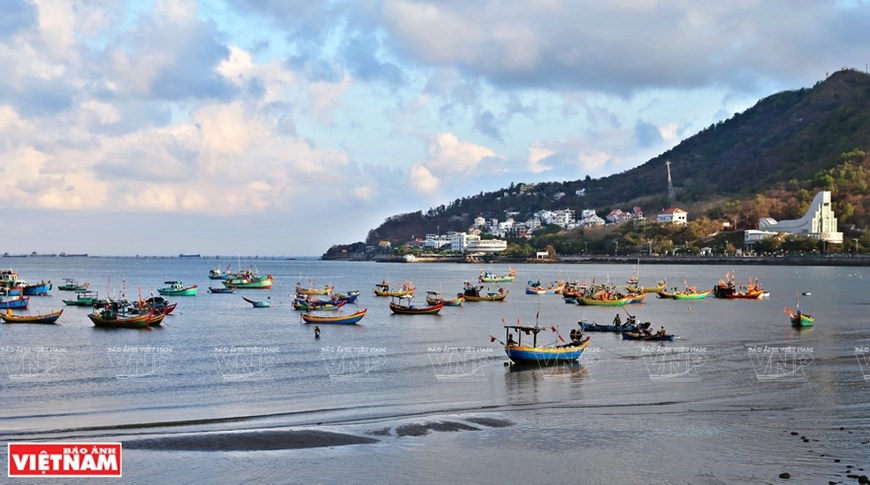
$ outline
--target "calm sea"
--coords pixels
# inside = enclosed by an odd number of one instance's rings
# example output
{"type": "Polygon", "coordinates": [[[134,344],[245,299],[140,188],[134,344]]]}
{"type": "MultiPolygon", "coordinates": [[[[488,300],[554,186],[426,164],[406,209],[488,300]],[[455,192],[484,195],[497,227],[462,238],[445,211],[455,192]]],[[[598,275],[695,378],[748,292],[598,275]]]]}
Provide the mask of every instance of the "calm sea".
{"type": "Polygon", "coordinates": [[[467,302],[435,316],[391,316],[387,299],[373,296],[372,286],[383,279],[415,282],[420,303],[427,289],[453,295],[483,269],[503,273],[507,266],[354,263],[295,260],[241,260],[276,278],[273,290],[241,290],[234,294],[208,294],[208,269],[239,264],[233,259],[83,258],[2,258],[0,266],[15,268],[27,281],[52,280],[56,286],[49,296],[32,298],[29,314],[65,308],[58,325],[3,325],[0,329],[0,395],[3,405],[0,432],[3,441],[123,441],[125,482],[158,483],[436,482],[441,483],[768,483],[787,471],[793,483],[847,482],[870,471],[870,323],[868,316],[868,268],[738,266],[520,265],[506,302],[467,302]],[[504,338],[503,323],[538,323],[557,329],[542,335],[546,343],[568,334],[583,319],[605,323],[628,312],[680,336],[676,342],[662,344],[622,341],[617,334],[592,334],[593,342],[577,366],[520,369],[507,365],[503,350],[490,337],[504,338]],[[670,301],[648,296],[645,302],[621,309],[568,306],[559,295],[525,295],[527,280],[591,280],[623,283],[636,270],[646,287],[663,278],[672,286],[712,287],[729,270],[741,281],[758,277],[771,296],[753,301],[670,301]],[[86,317],[88,309],[62,305],[73,294],[55,289],[65,277],[88,282],[103,295],[149,296],[168,279],[201,286],[198,296],[174,298],[180,305],[161,327],[152,330],[96,329],[86,317]],[[369,310],[359,326],[323,326],[319,341],[290,305],[297,280],[307,286],[336,285],[337,291],[362,290],[357,308],[369,310]],[[795,305],[799,296],[801,308],[817,316],[814,328],[792,330],[782,308],[795,305]],[[241,296],[271,300],[272,308],[252,308],[241,296]]]}

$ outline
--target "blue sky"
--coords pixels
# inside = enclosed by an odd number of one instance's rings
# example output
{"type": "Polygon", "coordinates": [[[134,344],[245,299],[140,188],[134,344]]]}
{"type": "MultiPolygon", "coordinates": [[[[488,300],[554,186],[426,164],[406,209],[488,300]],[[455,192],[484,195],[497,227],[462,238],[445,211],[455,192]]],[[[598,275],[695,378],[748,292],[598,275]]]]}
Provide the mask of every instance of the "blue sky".
{"type": "Polygon", "coordinates": [[[131,1],[4,0],[0,28],[0,209],[0,252],[85,252],[104,255],[242,254],[320,255],[332,244],[358,242],[390,215],[420,210],[514,183],[602,177],[640,165],[709,125],[747,109],[762,98],[781,91],[809,87],[844,66],[866,71],[870,56],[870,5],[867,1],[769,0],[720,2],[636,0],[601,2],[548,0],[512,1],[309,1],[305,0],[131,1]]]}

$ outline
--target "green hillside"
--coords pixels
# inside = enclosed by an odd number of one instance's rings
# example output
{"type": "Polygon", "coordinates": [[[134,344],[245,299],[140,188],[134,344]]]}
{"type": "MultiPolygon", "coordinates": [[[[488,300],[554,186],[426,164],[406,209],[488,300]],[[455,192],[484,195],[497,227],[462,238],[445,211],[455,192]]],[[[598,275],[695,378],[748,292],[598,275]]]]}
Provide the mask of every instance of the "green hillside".
{"type": "Polygon", "coordinates": [[[476,216],[503,218],[506,210],[516,211],[518,222],[537,210],[570,208],[578,211],[595,206],[603,216],[611,208],[641,207],[650,215],[667,206],[667,173],[665,162],[671,161],[671,173],[679,207],[689,210],[691,219],[702,217],[730,220],[738,228],[755,228],[758,216],[771,216],[780,219],[794,217],[803,209],[818,189],[833,191],[834,208],[841,222],[863,228],[870,224],[870,196],[867,192],[870,170],[870,109],[870,74],[844,69],[833,74],[813,87],[779,93],[763,99],[744,112],[708,127],[666,152],[631,170],[599,179],[587,179],[531,185],[519,183],[498,191],[458,199],[450,204],[408,214],[395,215],[368,233],[366,244],[373,245],[382,240],[389,240],[395,245],[427,233],[466,230],[476,216]],[[577,189],[585,189],[585,197],[574,196],[577,189]]]}

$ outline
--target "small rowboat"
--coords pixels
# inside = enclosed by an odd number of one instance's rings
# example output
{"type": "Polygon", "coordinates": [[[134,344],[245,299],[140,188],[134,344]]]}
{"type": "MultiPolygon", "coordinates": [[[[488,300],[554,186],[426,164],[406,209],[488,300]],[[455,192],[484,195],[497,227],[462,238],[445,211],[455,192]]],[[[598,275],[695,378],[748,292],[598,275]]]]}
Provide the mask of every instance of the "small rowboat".
{"type": "Polygon", "coordinates": [[[651,323],[650,322],[636,323],[612,324],[601,324],[592,322],[580,321],[578,323],[584,331],[616,332],[635,332],[650,327],[651,323]]]}
{"type": "Polygon", "coordinates": [[[295,290],[296,294],[303,295],[328,295],[332,293],[334,289],[334,285],[325,285],[323,289],[314,288],[310,288],[302,287],[298,281],[295,290]]]}
{"type": "Polygon", "coordinates": [[[271,306],[271,302],[267,300],[260,300],[262,301],[254,300],[250,299],[246,297],[242,297],[245,301],[251,304],[255,308],[266,308],[271,306]]]}
{"type": "Polygon", "coordinates": [[[808,327],[814,325],[814,316],[809,314],[803,313],[798,307],[797,311],[787,307],[784,310],[787,315],[789,315],[790,322],[793,327],[808,327]]]}
{"type": "Polygon", "coordinates": [[[425,299],[427,304],[431,305],[435,305],[442,302],[444,303],[444,306],[461,306],[461,305],[465,298],[461,293],[456,295],[458,297],[448,300],[444,299],[443,295],[439,292],[435,291],[428,291],[425,299]]]}
{"type": "Polygon", "coordinates": [[[46,324],[54,324],[62,314],[63,310],[45,314],[35,315],[13,315],[10,309],[4,314],[0,314],[0,318],[6,323],[23,323],[46,324]]]}
{"type": "Polygon", "coordinates": [[[412,305],[409,297],[396,297],[400,302],[390,302],[389,307],[394,314],[423,315],[437,315],[444,306],[444,302],[429,306],[419,307],[412,305]]]}
{"type": "Polygon", "coordinates": [[[384,281],[375,285],[374,292],[375,296],[390,297],[399,297],[413,295],[417,288],[410,282],[405,282],[400,289],[392,289],[389,282],[384,281]]]}
{"type": "Polygon", "coordinates": [[[208,292],[210,293],[214,293],[227,294],[233,293],[237,290],[236,289],[235,287],[213,287],[209,286],[208,288],[208,292]]]}
{"type": "Polygon", "coordinates": [[[702,299],[706,298],[710,294],[710,290],[698,292],[685,291],[683,292],[668,292],[664,290],[658,291],[658,295],[660,298],[680,300],[702,299]]]}
{"type": "Polygon", "coordinates": [[[340,316],[322,316],[306,313],[302,313],[301,316],[304,322],[308,324],[312,323],[315,324],[356,324],[365,316],[367,309],[364,309],[352,314],[340,316]]]}
{"type": "Polygon", "coordinates": [[[675,337],[673,334],[659,335],[654,334],[648,335],[638,332],[623,332],[621,337],[625,340],[632,340],[655,341],[673,341],[675,337]]]}
{"type": "Polygon", "coordinates": [[[537,334],[546,328],[535,326],[512,326],[505,326],[506,332],[506,338],[505,351],[509,359],[516,364],[526,364],[551,365],[576,361],[591,342],[589,336],[584,339],[578,334],[572,334],[572,341],[565,345],[537,346],[537,334]],[[523,345],[522,340],[524,335],[532,335],[532,345],[523,345]],[[514,342],[511,331],[515,331],[519,339],[514,342]]]}
{"type": "Polygon", "coordinates": [[[462,294],[466,301],[504,301],[510,291],[499,287],[497,292],[485,291],[483,286],[476,286],[466,283],[462,294]]]}

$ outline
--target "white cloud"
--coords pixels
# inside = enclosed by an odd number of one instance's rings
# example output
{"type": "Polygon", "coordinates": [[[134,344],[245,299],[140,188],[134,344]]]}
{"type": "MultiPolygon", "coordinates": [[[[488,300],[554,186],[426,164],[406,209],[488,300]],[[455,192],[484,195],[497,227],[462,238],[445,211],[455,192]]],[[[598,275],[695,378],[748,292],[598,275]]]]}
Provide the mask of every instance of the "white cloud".
{"type": "Polygon", "coordinates": [[[472,173],[483,159],[496,156],[495,152],[489,148],[469,142],[459,140],[454,133],[444,132],[436,135],[428,144],[426,166],[440,173],[472,173]]]}
{"type": "Polygon", "coordinates": [[[412,187],[421,192],[428,194],[434,193],[440,184],[438,177],[433,174],[429,169],[424,166],[419,164],[416,164],[411,167],[409,174],[409,181],[412,187]]]}

